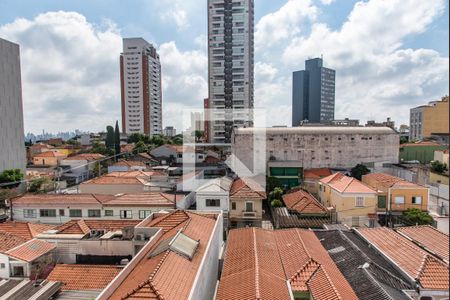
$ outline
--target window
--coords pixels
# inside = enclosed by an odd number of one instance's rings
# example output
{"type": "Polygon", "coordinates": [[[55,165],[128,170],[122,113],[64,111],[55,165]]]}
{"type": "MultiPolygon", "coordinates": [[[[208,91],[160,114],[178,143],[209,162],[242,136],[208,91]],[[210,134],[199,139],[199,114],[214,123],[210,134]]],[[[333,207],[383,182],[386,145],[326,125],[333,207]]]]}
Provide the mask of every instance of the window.
{"type": "Polygon", "coordinates": [[[421,204],[422,202],[422,197],[420,196],[413,196],[412,199],[412,204],[421,204]]]}
{"type": "Polygon", "coordinates": [[[206,207],[220,207],[220,199],[206,199],[206,207]]]}
{"type": "Polygon", "coordinates": [[[130,210],[121,210],[120,213],[120,218],[123,219],[131,219],[132,217],[132,211],[130,210]]]}
{"type": "Polygon", "coordinates": [[[404,196],[395,196],[394,201],[395,204],[403,204],[405,203],[405,199],[404,196]]]}
{"type": "Polygon", "coordinates": [[[378,196],[378,208],[386,208],[386,196],[382,195],[383,196],[378,196]]]}
{"type": "Polygon", "coordinates": [[[236,202],[232,202],[232,210],[236,210],[236,202]]]}
{"type": "Polygon", "coordinates": [[[96,209],[94,210],[88,210],[88,217],[100,217],[101,215],[101,214],[100,210],[96,209]]]}
{"type": "Polygon", "coordinates": [[[65,216],[65,210],[63,209],[59,209],[59,215],[61,216],[65,216]]]}
{"type": "Polygon", "coordinates": [[[56,210],[54,209],[40,209],[40,217],[56,217],[56,210]]]}
{"type": "Polygon", "coordinates": [[[73,218],[81,218],[82,216],[82,210],[80,209],[70,209],[69,212],[69,216],[73,218]]]}
{"type": "Polygon", "coordinates": [[[105,216],[113,216],[114,214],[113,210],[105,210],[105,216]]]}
{"type": "Polygon", "coordinates": [[[0,269],[5,269],[5,263],[0,263],[0,269]]]}
{"type": "Polygon", "coordinates": [[[246,202],[246,207],[245,205],[246,209],[246,212],[252,212],[254,211],[253,206],[253,202],[246,202]]]}
{"type": "Polygon", "coordinates": [[[36,218],[36,216],[37,218],[36,209],[24,209],[23,214],[24,212],[24,218],[36,218]]]}
{"type": "Polygon", "coordinates": [[[364,197],[356,197],[356,207],[364,207],[364,197]]]}
{"type": "MultiPolygon", "coordinates": [[[[24,267],[22,266],[13,266],[12,275],[12,277],[24,277],[24,267]]],[[[56,215],[56,211],[55,209],[55,213],[56,215]]]]}
{"type": "Polygon", "coordinates": [[[152,210],[139,210],[139,217],[140,219],[144,219],[148,217],[149,215],[150,217],[151,211],[152,210]]]}

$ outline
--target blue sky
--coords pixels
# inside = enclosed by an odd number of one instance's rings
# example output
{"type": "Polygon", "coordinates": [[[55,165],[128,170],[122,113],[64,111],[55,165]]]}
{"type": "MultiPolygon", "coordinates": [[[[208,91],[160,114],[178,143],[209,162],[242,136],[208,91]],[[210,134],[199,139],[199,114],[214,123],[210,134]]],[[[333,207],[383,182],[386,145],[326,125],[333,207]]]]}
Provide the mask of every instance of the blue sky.
{"type": "MultiPolygon", "coordinates": [[[[21,44],[25,130],[33,132],[81,129],[95,131],[115,122],[120,116],[120,97],[118,79],[118,58],[121,48],[121,37],[140,36],[156,44],[161,56],[163,72],[164,125],[182,126],[177,117],[182,109],[188,107],[201,107],[203,98],[207,96],[206,19],[206,0],[133,0],[129,1],[95,0],[88,1],[26,0],[22,1],[0,0],[0,36],[21,44]]],[[[339,0],[255,0],[255,31],[256,47],[255,70],[256,81],[255,96],[256,106],[270,109],[270,125],[290,124],[291,88],[291,72],[303,68],[305,58],[324,54],[325,65],[337,70],[336,117],[341,118],[375,119],[379,121],[391,116],[398,124],[408,122],[409,108],[439,98],[448,92],[448,3],[443,0],[379,0],[361,1],[339,0]]]]}

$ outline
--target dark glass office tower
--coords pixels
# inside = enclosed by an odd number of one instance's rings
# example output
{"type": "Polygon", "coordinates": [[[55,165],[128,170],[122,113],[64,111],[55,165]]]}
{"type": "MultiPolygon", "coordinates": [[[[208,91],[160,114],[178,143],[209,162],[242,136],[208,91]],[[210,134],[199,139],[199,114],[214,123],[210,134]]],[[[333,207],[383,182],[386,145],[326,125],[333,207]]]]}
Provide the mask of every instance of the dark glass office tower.
{"type": "Polygon", "coordinates": [[[293,72],[292,108],[292,126],[299,126],[302,121],[306,121],[310,123],[326,123],[334,119],[335,105],[335,70],[323,67],[323,60],[319,58],[310,59],[305,62],[305,70],[293,72]]]}

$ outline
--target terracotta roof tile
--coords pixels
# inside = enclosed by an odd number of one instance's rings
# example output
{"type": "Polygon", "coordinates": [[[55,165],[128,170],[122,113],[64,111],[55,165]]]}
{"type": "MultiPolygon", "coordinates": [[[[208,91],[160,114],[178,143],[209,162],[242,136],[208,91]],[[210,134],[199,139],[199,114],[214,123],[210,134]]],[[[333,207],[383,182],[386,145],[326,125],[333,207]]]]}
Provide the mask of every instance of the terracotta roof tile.
{"type": "Polygon", "coordinates": [[[139,167],[146,167],[145,163],[144,163],[140,161],[122,160],[119,161],[113,164],[113,166],[119,166],[134,167],[138,166],[139,167]]]}
{"type": "Polygon", "coordinates": [[[272,231],[255,228],[243,228],[230,231],[222,275],[217,295],[217,300],[234,299],[290,299],[287,283],[289,282],[293,291],[309,291],[314,295],[314,299],[357,299],[356,295],[346,280],[312,231],[295,229],[272,231]]]}
{"type": "Polygon", "coordinates": [[[3,253],[24,243],[28,240],[24,238],[23,237],[12,234],[5,232],[0,232],[0,252],[3,253]]]}
{"type": "Polygon", "coordinates": [[[326,208],[313,196],[309,193],[303,190],[297,190],[297,191],[283,195],[283,200],[285,204],[289,209],[294,210],[300,213],[309,214],[327,214],[328,212],[326,208]]]}
{"type": "Polygon", "coordinates": [[[105,156],[101,154],[95,153],[82,153],[84,154],[79,154],[72,156],[66,158],[65,160],[87,160],[88,162],[93,161],[99,160],[105,158],[105,156]]]}
{"type": "Polygon", "coordinates": [[[449,235],[446,234],[429,225],[424,225],[422,226],[418,226],[404,227],[398,228],[395,230],[406,236],[420,246],[425,248],[434,254],[438,255],[442,259],[449,263],[449,235]]]}
{"type": "Polygon", "coordinates": [[[305,179],[309,178],[313,179],[317,178],[317,179],[321,178],[326,177],[333,174],[329,168],[317,168],[315,169],[308,169],[304,170],[304,177],[305,179]]]}
{"type": "Polygon", "coordinates": [[[55,245],[42,240],[32,239],[27,242],[20,245],[5,252],[6,255],[10,256],[23,261],[31,262],[40,257],[46,254],[56,248],[55,245]]]}
{"type": "Polygon", "coordinates": [[[244,178],[239,178],[233,182],[230,191],[230,197],[237,198],[265,198],[266,196],[264,188],[260,185],[254,180],[248,177],[244,178]]]}
{"type": "Polygon", "coordinates": [[[175,208],[175,201],[179,201],[185,198],[185,196],[181,194],[174,195],[160,192],[145,192],[147,193],[130,194],[126,194],[116,195],[116,197],[109,201],[103,204],[106,206],[125,206],[160,207],[164,207],[175,208]]]}
{"type": "Polygon", "coordinates": [[[153,299],[178,300],[187,299],[188,297],[214,227],[216,222],[213,218],[189,212],[179,211],[174,212],[158,217],[145,226],[163,227],[164,232],[155,245],[148,250],[148,251],[123,281],[117,282],[118,286],[109,299],[113,300],[120,299],[143,299],[141,297],[153,299]],[[170,250],[165,251],[153,257],[149,257],[150,253],[163,241],[174,236],[181,229],[183,234],[195,240],[201,241],[192,259],[190,260],[170,250]],[[155,298],[155,294],[160,296],[157,296],[161,298],[155,298]]]}
{"type": "Polygon", "coordinates": [[[63,283],[62,290],[102,290],[117,276],[122,269],[122,267],[111,265],[91,265],[69,264],[57,264],[49,275],[47,279],[53,281],[58,281],[63,283]]]}
{"type": "Polygon", "coordinates": [[[449,288],[448,279],[449,274],[448,264],[440,261],[403,236],[391,229],[380,227],[382,228],[360,229],[357,230],[368,242],[376,247],[388,257],[406,273],[411,277],[419,281],[423,288],[440,290],[449,288]]]}
{"type": "Polygon", "coordinates": [[[341,193],[376,193],[376,191],[355,178],[346,176],[341,173],[335,173],[320,180],[321,183],[326,184],[337,191],[341,193]]]}
{"type": "Polygon", "coordinates": [[[88,220],[82,219],[80,220],[72,220],[61,225],[55,228],[55,230],[58,230],[58,234],[86,234],[93,230],[117,231],[129,226],[135,226],[140,223],[140,220],[88,220]]]}
{"type": "Polygon", "coordinates": [[[75,204],[101,204],[115,198],[113,195],[106,195],[84,194],[25,194],[24,196],[15,198],[11,200],[13,204],[75,204]]]}
{"type": "Polygon", "coordinates": [[[108,174],[86,181],[80,184],[144,184],[149,181],[152,177],[157,176],[168,176],[162,172],[156,171],[127,171],[125,172],[112,172],[108,174]]]}
{"type": "Polygon", "coordinates": [[[14,221],[7,221],[0,224],[0,232],[4,232],[19,236],[27,240],[29,240],[33,238],[39,234],[54,228],[56,226],[47,224],[37,223],[22,222],[14,221]]]}
{"type": "Polygon", "coordinates": [[[61,154],[57,152],[49,151],[45,151],[47,152],[43,152],[39,154],[34,155],[34,158],[38,158],[55,157],[63,157],[66,155],[62,154],[61,154]]]}
{"type": "Polygon", "coordinates": [[[398,177],[382,173],[370,173],[363,176],[363,181],[368,182],[375,182],[380,186],[386,187],[403,186],[422,187],[422,186],[415,184],[398,177]]]}

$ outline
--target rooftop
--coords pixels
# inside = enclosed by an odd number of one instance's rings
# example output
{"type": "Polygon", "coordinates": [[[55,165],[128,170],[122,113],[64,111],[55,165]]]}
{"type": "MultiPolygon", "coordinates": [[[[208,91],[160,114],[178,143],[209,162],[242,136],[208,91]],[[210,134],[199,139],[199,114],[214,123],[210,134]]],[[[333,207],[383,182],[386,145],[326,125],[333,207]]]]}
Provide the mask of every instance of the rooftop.
{"type": "Polygon", "coordinates": [[[363,175],[363,181],[367,181],[379,183],[377,184],[384,187],[399,187],[403,186],[416,187],[423,188],[423,187],[417,184],[413,183],[410,182],[398,177],[382,173],[368,173],[370,174],[363,175]]]}
{"type": "Polygon", "coordinates": [[[24,196],[18,197],[11,200],[12,203],[17,205],[18,204],[75,204],[79,205],[88,204],[101,204],[109,201],[115,198],[113,195],[107,195],[85,194],[25,194],[24,196]]]}
{"type": "Polygon", "coordinates": [[[45,152],[44,152],[34,155],[34,158],[42,158],[57,157],[61,157],[66,156],[66,155],[56,152],[51,151],[47,151],[45,152]]]}
{"type": "Polygon", "coordinates": [[[400,148],[407,147],[425,146],[444,146],[438,143],[433,141],[418,141],[420,142],[412,143],[405,143],[400,145],[400,148]]]}
{"type": "Polygon", "coordinates": [[[141,161],[125,160],[121,160],[113,164],[113,166],[118,166],[135,167],[146,167],[145,163],[141,161]]]}
{"type": "Polygon", "coordinates": [[[297,229],[271,231],[258,228],[243,228],[230,231],[225,257],[223,270],[216,299],[220,300],[272,299],[292,299],[287,285],[290,284],[293,292],[309,292],[314,299],[358,299],[353,290],[312,231],[297,229]]]}
{"type": "Polygon", "coordinates": [[[329,168],[317,168],[315,169],[308,169],[304,170],[304,178],[314,179],[318,178],[316,179],[322,178],[333,174],[329,168]]]}
{"type": "Polygon", "coordinates": [[[212,179],[207,182],[201,186],[197,189],[197,192],[205,191],[206,192],[228,192],[230,191],[233,180],[228,177],[222,177],[218,178],[212,179]]]}
{"type": "Polygon", "coordinates": [[[346,176],[341,173],[335,173],[320,180],[321,183],[326,184],[337,191],[341,193],[376,193],[376,191],[355,178],[346,176]]]}
{"type": "Polygon", "coordinates": [[[20,280],[14,279],[0,279],[0,299],[6,299],[10,300],[15,299],[25,299],[42,300],[55,299],[54,297],[59,293],[61,284],[60,282],[57,282],[45,280],[38,284],[34,281],[27,279],[20,280]]]}
{"type": "Polygon", "coordinates": [[[84,235],[89,233],[93,230],[103,230],[106,232],[112,232],[122,230],[126,227],[135,226],[142,221],[140,220],[89,220],[81,219],[79,220],[72,220],[65,223],[55,228],[57,230],[57,234],[79,234],[84,235]]]}
{"type": "Polygon", "coordinates": [[[24,243],[28,240],[24,238],[10,233],[4,232],[0,232],[0,252],[3,253],[24,243]]]}
{"type": "Polygon", "coordinates": [[[91,265],[69,264],[57,264],[47,278],[49,280],[62,282],[62,290],[78,290],[82,291],[87,290],[102,290],[117,276],[122,269],[122,267],[113,265],[91,265]]]}
{"type": "Polygon", "coordinates": [[[153,176],[167,176],[163,173],[158,171],[127,171],[125,172],[112,172],[96,178],[86,181],[80,184],[145,184],[149,182],[153,176]]]}
{"type": "Polygon", "coordinates": [[[241,178],[237,179],[232,183],[230,191],[230,197],[237,198],[266,198],[266,194],[264,188],[258,183],[254,180],[249,177],[244,177],[246,178],[241,178]]]}
{"type": "Polygon", "coordinates": [[[57,247],[53,244],[42,240],[33,239],[20,245],[5,252],[5,254],[14,258],[27,262],[31,262],[55,249],[57,247]]]}
{"type": "Polygon", "coordinates": [[[429,225],[423,225],[425,226],[420,226],[402,227],[395,230],[405,236],[421,247],[432,253],[436,255],[447,263],[449,263],[449,235],[446,234],[429,225]]]}
{"type": "Polygon", "coordinates": [[[65,158],[65,160],[81,160],[94,161],[99,160],[105,158],[105,156],[101,154],[95,153],[82,153],[84,154],[79,154],[65,158]]]}
{"type": "Polygon", "coordinates": [[[135,267],[132,262],[125,268],[130,268],[126,277],[119,279],[114,283],[117,287],[108,299],[114,300],[119,299],[157,299],[174,300],[187,299],[193,284],[216,223],[216,215],[206,215],[185,211],[175,211],[168,214],[161,214],[143,226],[163,228],[162,234],[156,237],[155,243],[138,255],[135,267]],[[191,240],[199,242],[190,258],[167,246],[176,236],[181,234],[187,242],[191,240]]]}
{"type": "Polygon", "coordinates": [[[46,231],[54,228],[54,225],[43,224],[41,223],[17,222],[19,221],[7,221],[0,224],[0,232],[4,232],[15,235],[15,236],[19,236],[26,240],[29,240],[35,237],[39,234],[46,231]]]}
{"type": "Polygon", "coordinates": [[[143,206],[150,207],[148,206],[160,207],[164,207],[175,208],[175,201],[180,201],[186,197],[181,194],[171,194],[159,192],[145,192],[147,193],[129,194],[119,194],[113,199],[105,203],[105,206],[143,206]]]}
{"type": "Polygon", "coordinates": [[[427,252],[403,236],[391,229],[384,227],[374,228],[358,229],[357,232],[368,242],[373,245],[376,249],[382,253],[395,264],[401,268],[405,273],[413,279],[418,281],[423,288],[437,290],[448,290],[449,286],[449,272],[448,265],[427,252]]]}
{"type": "Polygon", "coordinates": [[[328,212],[327,210],[316,198],[306,191],[299,189],[299,190],[283,195],[282,197],[285,204],[289,209],[294,210],[300,213],[309,214],[327,214],[328,212]]]}
{"type": "Polygon", "coordinates": [[[299,127],[285,127],[279,128],[275,127],[261,128],[254,127],[250,128],[238,128],[234,131],[236,135],[247,134],[259,133],[274,134],[391,134],[395,135],[397,134],[393,129],[386,127],[362,127],[340,126],[316,126],[318,127],[310,126],[301,126],[299,127]]]}

